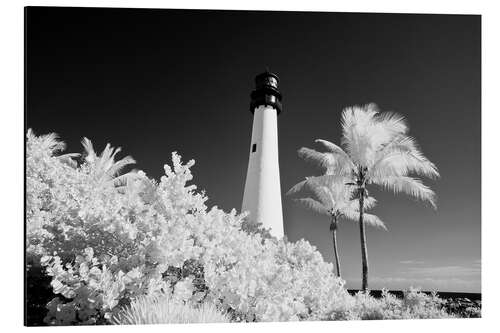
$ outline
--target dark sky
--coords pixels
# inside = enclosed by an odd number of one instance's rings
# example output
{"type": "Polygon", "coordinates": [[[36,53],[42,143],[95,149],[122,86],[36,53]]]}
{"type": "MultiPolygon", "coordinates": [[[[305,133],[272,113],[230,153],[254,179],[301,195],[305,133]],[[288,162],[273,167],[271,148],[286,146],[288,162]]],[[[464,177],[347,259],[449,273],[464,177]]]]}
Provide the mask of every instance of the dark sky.
{"type": "MultiPolygon", "coordinates": [[[[163,165],[170,162],[171,151],[178,151],[185,160],[195,159],[194,183],[207,191],[211,204],[229,211],[232,207],[240,209],[248,159],[252,120],[249,105],[254,76],[268,67],[279,75],[284,107],[278,119],[282,193],[306,176],[318,171],[298,158],[296,152],[302,146],[313,147],[313,139],[322,138],[338,143],[340,139],[340,116],[343,106],[375,102],[385,111],[396,111],[407,117],[411,130],[426,156],[437,165],[442,176],[439,181],[426,181],[438,194],[438,211],[405,196],[374,190],[379,206],[373,211],[387,223],[388,232],[368,229],[367,235],[371,288],[404,288],[411,285],[450,291],[480,291],[480,216],[481,16],[331,13],[109,9],[57,8],[31,8],[27,9],[27,77],[27,125],[40,134],[56,131],[68,145],[68,151],[81,152],[80,138],[89,137],[100,152],[108,141],[138,160],[137,167],[158,180],[163,173],[163,165]]],[[[328,262],[333,259],[328,219],[306,210],[283,197],[285,232],[290,240],[307,239],[319,249],[328,262]]],[[[346,220],[339,228],[341,264],[348,287],[359,288],[361,271],[358,226],[346,220]]]]}

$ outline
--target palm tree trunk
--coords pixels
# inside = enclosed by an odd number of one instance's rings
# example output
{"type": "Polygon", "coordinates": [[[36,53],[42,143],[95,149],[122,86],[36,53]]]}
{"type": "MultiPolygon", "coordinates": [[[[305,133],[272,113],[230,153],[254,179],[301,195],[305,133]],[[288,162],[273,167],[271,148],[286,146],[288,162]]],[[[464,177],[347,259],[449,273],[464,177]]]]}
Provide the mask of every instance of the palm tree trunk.
{"type": "Polygon", "coordinates": [[[337,227],[337,217],[333,215],[332,220],[332,238],[333,246],[335,261],[337,276],[341,278],[340,264],[340,260],[338,252],[336,235],[337,227]]]}
{"type": "Polygon", "coordinates": [[[368,258],[367,251],[366,238],[365,227],[363,218],[364,210],[364,189],[360,191],[359,200],[359,211],[360,215],[359,216],[360,238],[361,244],[362,266],[362,290],[364,291],[368,290],[368,258]]]}

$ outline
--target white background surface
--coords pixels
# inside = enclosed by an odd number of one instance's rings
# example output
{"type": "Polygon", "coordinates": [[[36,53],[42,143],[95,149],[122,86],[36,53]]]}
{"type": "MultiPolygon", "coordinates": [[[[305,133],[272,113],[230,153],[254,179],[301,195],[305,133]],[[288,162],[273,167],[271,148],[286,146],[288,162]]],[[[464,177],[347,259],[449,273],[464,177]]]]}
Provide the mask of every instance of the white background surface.
{"type": "Polygon", "coordinates": [[[380,332],[436,332],[440,331],[467,332],[482,332],[497,331],[500,325],[499,286],[500,281],[499,258],[500,219],[497,210],[500,185],[498,173],[500,166],[499,148],[500,96],[500,1],[464,1],[424,0],[412,1],[383,0],[305,1],[277,1],[255,0],[238,3],[231,1],[168,1],[164,0],[120,1],[116,0],[58,1],[18,1],[8,0],[2,2],[0,13],[0,36],[1,131],[1,162],[2,188],[0,192],[1,210],[1,243],[0,325],[4,332],[23,330],[34,332],[66,331],[70,328],[23,328],[23,203],[24,199],[23,184],[24,177],[23,88],[23,5],[116,7],[238,9],[371,12],[481,14],[483,38],[482,47],[482,206],[482,276],[483,318],[472,320],[461,319],[445,320],[319,322],[238,324],[203,324],[133,327],[71,327],[72,332],[135,332],[140,329],[150,332],[178,331],[187,332],[232,332],[237,329],[239,333],[260,331],[315,332],[380,332]]]}

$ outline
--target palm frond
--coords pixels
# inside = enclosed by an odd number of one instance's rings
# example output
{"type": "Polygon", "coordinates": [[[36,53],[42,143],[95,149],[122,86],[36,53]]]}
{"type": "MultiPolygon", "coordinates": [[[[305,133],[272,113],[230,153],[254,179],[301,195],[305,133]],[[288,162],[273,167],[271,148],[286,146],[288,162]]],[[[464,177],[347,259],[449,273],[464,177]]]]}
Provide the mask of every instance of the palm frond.
{"type": "Polygon", "coordinates": [[[366,213],[364,215],[363,213],[363,218],[366,224],[370,226],[387,230],[387,228],[384,222],[377,216],[372,214],[366,213]]]}
{"type": "Polygon", "coordinates": [[[319,213],[322,214],[328,215],[329,214],[328,209],[319,202],[311,198],[300,198],[298,199],[294,199],[294,201],[299,203],[303,205],[307,208],[319,213]]]}
{"type": "Polygon", "coordinates": [[[336,175],[324,174],[324,175],[312,177],[307,178],[308,182],[310,183],[315,187],[319,187],[323,189],[323,191],[328,192],[329,194],[337,204],[337,206],[342,205],[350,200],[353,194],[354,188],[346,184],[351,180],[349,178],[336,175]]]}
{"type": "Polygon", "coordinates": [[[331,209],[335,203],[329,188],[323,184],[317,181],[316,177],[306,177],[306,179],[293,186],[287,193],[287,195],[292,195],[301,192],[305,192],[313,197],[310,198],[314,200],[325,206],[327,209],[331,209]]]}
{"type": "Polygon", "coordinates": [[[100,158],[103,164],[103,169],[107,171],[107,172],[111,174],[113,173],[109,171],[115,162],[114,160],[116,155],[121,151],[121,147],[113,148],[108,142],[105,149],[101,155],[100,158]]]}
{"type": "Polygon", "coordinates": [[[134,177],[134,173],[130,172],[115,178],[115,176],[119,174],[122,169],[128,165],[135,164],[135,160],[131,156],[127,156],[115,162],[116,155],[121,151],[121,147],[114,148],[108,143],[100,155],[97,155],[91,141],[87,138],[83,138],[82,142],[86,155],[85,159],[92,167],[92,171],[93,177],[103,183],[110,182],[116,186],[116,187],[123,186],[126,179],[130,177],[134,177]]]}
{"type": "Polygon", "coordinates": [[[356,106],[345,108],[342,114],[342,145],[354,163],[361,166],[370,167],[376,162],[378,153],[381,150],[397,137],[405,134],[408,130],[405,118],[398,114],[390,112],[380,113],[379,109],[373,104],[369,104],[364,106],[356,106]]]}
{"type": "Polygon", "coordinates": [[[347,157],[349,157],[347,155],[342,148],[335,144],[326,140],[320,139],[316,139],[315,142],[320,144],[325,148],[331,152],[335,154],[343,155],[347,157]]]}
{"type": "Polygon", "coordinates": [[[61,155],[57,157],[61,162],[66,164],[73,168],[76,168],[78,164],[77,163],[73,158],[75,158],[81,156],[81,154],[79,153],[66,153],[68,154],[61,155]]]}
{"type": "MultiPolygon", "coordinates": [[[[109,174],[108,171],[111,166],[114,162],[112,157],[115,150],[108,142],[100,155],[98,157],[96,161],[96,169],[100,172],[109,176],[112,176],[112,174],[109,174]]],[[[120,150],[119,148],[116,150],[120,150]]]]}
{"type": "Polygon", "coordinates": [[[370,171],[369,177],[373,177],[378,178],[386,176],[404,176],[412,174],[422,175],[432,179],[436,179],[440,176],[436,166],[426,158],[412,153],[404,153],[394,152],[389,154],[379,161],[370,171]]]}
{"type": "Polygon", "coordinates": [[[305,186],[306,186],[307,178],[306,179],[296,184],[289,189],[286,194],[288,196],[290,196],[300,192],[300,191],[304,190],[305,186]]]}
{"type": "Polygon", "coordinates": [[[117,174],[125,167],[129,165],[135,164],[136,162],[131,156],[127,156],[123,158],[111,164],[107,170],[107,174],[110,176],[113,176],[117,174]]]}
{"type": "Polygon", "coordinates": [[[398,135],[393,138],[393,140],[386,145],[381,149],[381,155],[383,155],[389,152],[395,151],[404,152],[410,152],[419,149],[416,141],[413,137],[406,135],[398,135]]]}
{"type": "Polygon", "coordinates": [[[349,156],[342,148],[335,144],[326,140],[320,139],[316,139],[315,142],[321,144],[325,148],[331,153],[333,154],[330,164],[326,169],[326,173],[329,174],[343,176],[345,177],[350,175],[351,173],[356,167],[349,156]]]}
{"type": "MultiPolygon", "coordinates": [[[[372,214],[364,213],[363,215],[363,219],[366,224],[366,225],[383,229],[387,230],[386,226],[385,225],[377,216],[372,214]]],[[[359,210],[354,210],[349,209],[342,211],[342,213],[345,218],[347,218],[356,222],[359,221],[360,213],[359,215],[359,210]]]]}
{"type": "MultiPolygon", "coordinates": [[[[304,192],[310,198],[318,202],[328,210],[333,211],[341,212],[345,209],[351,209],[347,206],[351,205],[351,199],[354,194],[355,188],[346,185],[348,179],[332,175],[321,175],[323,176],[306,177],[306,179],[300,182],[291,188],[287,194],[291,195],[304,192]]],[[[368,204],[372,204],[371,200],[368,204]]]]}
{"type": "Polygon", "coordinates": [[[305,147],[303,147],[298,150],[298,156],[308,162],[310,162],[325,170],[335,163],[335,156],[331,153],[324,153],[305,147]]]}
{"type": "Polygon", "coordinates": [[[414,173],[435,179],[439,177],[439,173],[436,166],[431,162],[422,154],[413,138],[405,136],[399,136],[379,151],[377,159],[369,173],[369,177],[373,177],[378,178],[386,176],[391,176],[406,175],[414,173]]]}
{"type": "Polygon", "coordinates": [[[428,201],[436,210],[435,197],[435,193],[427,186],[423,184],[421,180],[414,178],[406,176],[392,176],[379,179],[373,179],[373,182],[387,189],[391,190],[395,193],[405,193],[411,196],[423,201],[428,201]]]}
{"type": "Polygon", "coordinates": [[[383,127],[377,124],[376,117],[378,113],[378,109],[372,105],[366,105],[364,106],[356,106],[348,107],[343,110],[341,118],[342,132],[342,138],[341,143],[347,153],[354,164],[362,166],[367,166],[371,165],[374,153],[379,142],[382,142],[387,139],[388,134],[384,131],[383,127]]]}
{"type": "MultiPolygon", "coordinates": [[[[371,209],[375,207],[377,202],[378,201],[374,198],[370,196],[363,200],[364,204],[364,209],[371,209]]],[[[359,205],[358,206],[359,208],[359,205]]]]}
{"type": "Polygon", "coordinates": [[[408,132],[408,126],[405,117],[399,114],[392,112],[384,112],[377,115],[377,121],[380,123],[389,131],[394,135],[405,134],[408,132]]]}
{"type": "Polygon", "coordinates": [[[90,163],[92,163],[96,161],[97,156],[94,150],[92,142],[88,138],[84,137],[81,142],[84,148],[86,156],[85,155],[85,160],[90,163]]]}

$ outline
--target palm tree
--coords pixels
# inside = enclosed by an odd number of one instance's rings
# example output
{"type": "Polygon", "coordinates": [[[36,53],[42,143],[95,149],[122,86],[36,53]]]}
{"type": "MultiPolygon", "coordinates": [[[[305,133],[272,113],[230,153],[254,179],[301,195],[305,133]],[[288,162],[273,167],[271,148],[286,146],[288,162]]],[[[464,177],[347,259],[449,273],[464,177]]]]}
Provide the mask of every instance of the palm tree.
{"type": "Polygon", "coordinates": [[[342,113],[342,134],[341,147],[325,140],[315,140],[328,151],[322,152],[307,148],[302,148],[298,151],[300,156],[317,164],[325,170],[325,177],[344,177],[350,179],[346,184],[354,188],[356,197],[359,203],[359,221],[362,261],[362,290],[368,290],[368,261],[366,241],[364,213],[364,202],[368,196],[367,185],[375,184],[398,193],[402,192],[421,200],[427,201],[436,209],[434,192],[419,179],[411,176],[413,174],[425,176],[431,178],[439,178],[437,167],[423,155],[413,138],[407,135],[408,127],[403,116],[388,112],[380,113],[376,104],[369,104],[364,106],[356,106],[345,108],[342,113]]]}
{"type": "MultiPolygon", "coordinates": [[[[308,177],[294,186],[286,194],[290,195],[306,191],[311,195],[293,200],[302,204],[306,207],[321,214],[329,216],[331,220],[330,225],[330,231],[332,231],[332,242],[337,276],[341,278],[340,262],[337,244],[337,230],[340,217],[355,220],[359,220],[359,209],[356,201],[351,199],[353,194],[353,190],[345,185],[345,179],[338,177],[308,177]]],[[[386,229],[385,225],[376,215],[368,214],[364,214],[364,219],[367,224],[381,228],[386,229]]],[[[370,196],[364,202],[364,210],[374,207],[376,200],[370,196]]]]}
{"type": "Polygon", "coordinates": [[[123,168],[130,165],[135,164],[135,160],[131,156],[127,156],[119,160],[115,161],[115,157],[121,150],[121,148],[114,148],[108,143],[103,151],[101,155],[97,155],[93,147],[92,143],[88,138],[84,137],[82,141],[82,144],[85,150],[85,162],[90,166],[91,173],[95,180],[100,184],[112,184],[117,187],[122,187],[127,184],[127,180],[134,179],[138,177],[136,170],[131,171],[118,176],[118,175],[123,168]]]}

